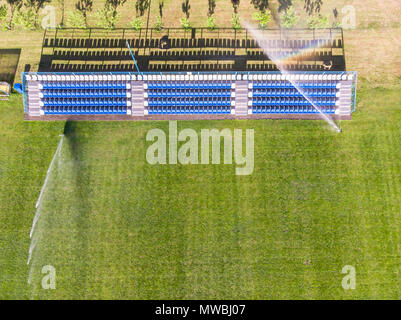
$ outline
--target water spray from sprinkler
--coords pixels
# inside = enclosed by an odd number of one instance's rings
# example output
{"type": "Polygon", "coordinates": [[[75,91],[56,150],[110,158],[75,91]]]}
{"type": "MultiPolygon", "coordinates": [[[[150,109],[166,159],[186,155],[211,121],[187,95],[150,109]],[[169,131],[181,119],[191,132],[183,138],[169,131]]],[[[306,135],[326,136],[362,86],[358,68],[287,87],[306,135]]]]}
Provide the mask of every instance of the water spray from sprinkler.
{"type": "MultiPolygon", "coordinates": [[[[263,41],[265,38],[264,34],[260,31],[255,29],[251,25],[244,21],[241,21],[243,25],[254,38],[259,46],[270,59],[270,60],[274,62],[281,73],[284,75],[291,75],[291,72],[285,70],[283,62],[290,57],[294,57],[307,50],[307,51],[311,50],[311,47],[299,50],[290,54],[280,55],[274,54],[275,50],[278,49],[283,49],[280,47],[271,48],[267,46],[267,42],[263,41]]],[[[343,132],[330,117],[329,117],[319,108],[296,82],[291,76],[289,76],[288,80],[294,87],[313,107],[317,111],[321,118],[327,122],[330,126],[333,129],[339,133],[343,132]]],[[[280,50],[281,54],[282,50],[280,50]]]]}

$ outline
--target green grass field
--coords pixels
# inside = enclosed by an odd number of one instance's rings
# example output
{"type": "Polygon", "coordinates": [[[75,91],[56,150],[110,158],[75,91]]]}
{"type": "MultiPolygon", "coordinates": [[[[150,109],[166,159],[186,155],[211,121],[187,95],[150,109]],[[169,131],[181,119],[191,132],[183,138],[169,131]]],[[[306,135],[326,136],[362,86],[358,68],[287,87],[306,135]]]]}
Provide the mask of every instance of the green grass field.
{"type": "MultiPolygon", "coordinates": [[[[343,134],[333,133],[323,121],[179,121],[179,129],[192,128],[198,131],[206,128],[255,129],[255,169],[251,176],[235,176],[235,165],[150,165],[146,160],[146,149],[152,144],[145,139],[148,130],[159,128],[168,131],[168,122],[23,122],[22,98],[14,93],[8,101],[0,101],[0,299],[281,299],[401,299],[401,196],[401,73],[399,58],[400,25],[395,24],[400,7],[396,0],[388,0],[386,4],[372,0],[354,0],[358,19],[357,29],[345,31],[345,46],[348,70],[358,71],[362,80],[359,86],[357,109],[352,120],[340,122],[343,134]],[[63,133],[65,137],[61,151],[55,162],[40,207],[40,213],[33,237],[34,248],[31,261],[27,264],[31,242],[29,235],[35,214],[35,207],[49,166],[63,133]],[[56,290],[46,290],[41,288],[42,268],[45,264],[56,267],[56,290]],[[344,276],[341,271],[346,264],[356,267],[356,290],[343,290],[341,283],[344,276]],[[367,10],[375,3],[381,10],[367,10]]],[[[0,31],[0,48],[22,48],[19,72],[27,62],[35,69],[38,64],[43,33],[39,31],[21,31],[15,33],[0,31]]],[[[175,25],[181,15],[177,2],[166,1],[165,24],[175,25]]],[[[199,2],[193,0],[191,18],[195,26],[204,25],[205,14],[199,2]]],[[[231,6],[228,0],[217,0],[216,17],[231,17],[231,6]]],[[[348,1],[326,0],[322,9],[327,14],[335,4],[339,9],[348,1]]],[[[121,22],[128,24],[129,9],[123,12],[121,22]]],[[[240,11],[246,11],[249,2],[242,0],[240,11]]],[[[73,1],[66,0],[66,10],[73,8],[73,1]]],[[[294,1],[296,7],[302,9],[301,1],[294,1]]]]}
{"type": "Polygon", "coordinates": [[[22,121],[20,98],[13,95],[11,103],[0,102],[1,132],[1,261],[0,298],[92,299],[101,298],[165,299],[202,298],[242,299],[281,298],[331,299],[366,298],[400,298],[400,226],[401,150],[396,146],[401,137],[401,97],[398,90],[382,89],[362,89],[359,98],[360,109],[351,121],[341,123],[343,134],[333,133],[322,121],[222,121],[178,122],[178,128],[253,128],[255,132],[255,170],[251,176],[235,176],[235,165],[150,165],[145,160],[146,149],[151,143],[145,140],[146,133],[153,128],[168,130],[168,122],[67,123],[64,143],[44,196],[40,217],[36,229],[38,241],[32,259],[32,269],[26,264],[30,242],[29,233],[37,200],[47,169],[64,129],[64,123],[36,123],[22,121]],[[357,271],[357,290],[344,291],[341,285],[341,269],[346,265],[354,265],[357,271]],[[41,267],[52,264],[57,270],[57,290],[43,290],[40,285],[42,277],[41,267]],[[32,274],[31,286],[26,284],[31,269],[32,274]]]}

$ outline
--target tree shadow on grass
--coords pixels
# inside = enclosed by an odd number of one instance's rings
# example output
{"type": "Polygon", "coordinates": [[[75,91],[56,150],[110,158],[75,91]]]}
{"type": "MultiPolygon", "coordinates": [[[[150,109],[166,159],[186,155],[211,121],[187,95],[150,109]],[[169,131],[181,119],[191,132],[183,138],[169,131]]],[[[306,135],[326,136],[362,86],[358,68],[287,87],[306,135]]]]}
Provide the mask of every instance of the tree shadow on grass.
{"type": "Polygon", "coordinates": [[[305,0],[305,4],[304,7],[306,11],[309,15],[313,15],[315,13],[319,13],[321,9],[322,3],[323,5],[323,0],[305,0]]]}
{"type": "Polygon", "coordinates": [[[286,11],[291,5],[292,7],[292,0],[278,0],[279,4],[279,8],[278,10],[279,12],[286,11]]]}

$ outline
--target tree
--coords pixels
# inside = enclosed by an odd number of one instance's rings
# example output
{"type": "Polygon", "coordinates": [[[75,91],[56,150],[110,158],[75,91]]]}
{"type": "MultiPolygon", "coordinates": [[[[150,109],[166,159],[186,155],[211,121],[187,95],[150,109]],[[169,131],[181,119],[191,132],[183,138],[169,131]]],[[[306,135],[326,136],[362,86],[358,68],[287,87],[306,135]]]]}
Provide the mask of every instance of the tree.
{"type": "Polygon", "coordinates": [[[189,1],[190,0],[183,0],[182,6],[182,10],[184,14],[185,13],[187,21],[189,19],[190,13],[189,11],[191,8],[189,1]]]}
{"type": "Polygon", "coordinates": [[[113,29],[115,26],[115,22],[117,19],[117,11],[118,7],[123,5],[126,1],[127,0],[106,0],[106,4],[105,5],[109,7],[112,16],[111,19],[113,21],[112,26],[113,29]]]}
{"type": "Polygon", "coordinates": [[[240,0],[231,0],[232,6],[233,6],[234,14],[237,14],[238,12],[238,8],[240,4],[240,0]]]}
{"type": "Polygon", "coordinates": [[[159,32],[161,32],[163,30],[164,26],[161,16],[158,16],[155,24],[154,25],[154,29],[159,32]]]}
{"type": "Polygon", "coordinates": [[[299,18],[296,14],[294,8],[291,6],[290,5],[281,15],[281,24],[284,28],[289,29],[293,28],[298,22],[299,18]]]}
{"type": "Polygon", "coordinates": [[[257,9],[263,12],[267,9],[268,9],[268,0],[251,0],[251,2],[254,6],[256,10],[257,9]]]}
{"type": "Polygon", "coordinates": [[[269,23],[271,19],[271,15],[270,10],[265,10],[267,11],[258,11],[253,14],[253,19],[257,21],[258,21],[260,30],[261,29],[266,29],[268,24],[269,23]]]}
{"type": "Polygon", "coordinates": [[[75,11],[70,11],[68,12],[67,21],[67,26],[75,28],[84,28],[86,27],[86,23],[83,15],[81,11],[73,10],[75,11]]]}
{"type": "Polygon", "coordinates": [[[85,26],[87,27],[87,16],[88,12],[91,12],[93,8],[93,1],[91,0],[78,0],[78,1],[75,6],[78,11],[82,14],[84,21],[85,26]]]}
{"type": "Polygon", "coordinates": [[[21,27],[26,30],[34,30],[36,27],[35,23],[36,25],[37,20],[35,16],[35,14],[32,8],[28,8],[27,10],[21,10],[21,6],[16,12],[13,21],[14,25],[17,26],[21,27]]]}
{"type": "Polygon", "coordinates": [[[308,23],[309,28],[313,29],[322,28],[328,28],[329,26],[329,21],[327,16],[323,16],[319,14],[320,15],[314,15],[309,18],[308,23]]]}
{"type": "Polygon", "coordinates": [[[113,29],[115,25],[118,20],[118,15],[114,16],[114,19],[112,13],[112,9],[106,3],[103,8],[99,9],[96,13],[97,19],[97,25],[100,27],[108,29],[113,29]]]}
{"type": "Polygon", "coordinates": [[[7,15],[7,11],[8,11],[6,6],[4,5],[0,5],[0,28],[3,29],[7,29],[6,21],[7,15]]]}
{"type": "Polygon", "coordinates": [[[208,17],[211,17],[214,13],[216,5],[216,0],[208,0],[208,17]]]}
{"type": "Polygon", "coordinates": [[[183,0],[182,4],[182,8],[183,14],[184,12],[186,16],[185,18],[181,18],[180,21],[183,29],[187,31],[192,29],[192,27],[189,21],[190,12],[189,11],[191,7],[189,1],[190,0],[183,0]]]}
{"type": "Polygon", "coordinates": [[[211,31],[215,30],[217,27],[217,25],[213,16],[209,16],[207,19],[207,28],[211,31]]]}
{"type": "Polygon", "coordinates": [[[15,12],[21,8],[23,4],[23,0],[6,0],[10,8],[10,16],[8,24],[8,28],[11,29],[13,28],[13,24],[14,16],[15,12]]]}
{"type": "Polygon", "coordinates": [[[145,12],[149,6],[149,0],[137,0],[135,5],[137,16],[143,16],[145,12]]]}
{"type": "Polygon", "coordinates": [[[181,18],[180,20],[182,28],[187,31],[191,30],[192,28],[191,24],[187,18],[181,18]]]}
{"type": "Polygon", "coordinates": [[[139,31],[143,28],[143,25],[144,23],[142,19],[143,18],[137,17],[136,18],[135,17],[131,23],[131,26],[134,30],[139,31]]]}
{"type": "Polygon", "coordinates": [[[34,16],[31,18],[34,20],[34,24],[35,28],[38,28],[38,22],[39,10],[43,8],[45,5],[46,4],[50,3],[51,0],[26,0],[26,6],[31,9],[34,16]]]}
{"type": "Polygon", "coordinates": [[[231,22],[232,24],[233,29],[239,30],[240,28],[241,30],[241,24],[240,20],[239,15],[234,13],[232,16],[231,22]]]}
{"type": "Polygon", "coordinates": [[[119,6],[123,5],[126,1],[127,0],[106,0],[104,7],[97,12],[98,18],[98,25],[107,28],[111,29],[115,28],[115,25],[119,18],[118,12],[117,10],[119,6]]]}

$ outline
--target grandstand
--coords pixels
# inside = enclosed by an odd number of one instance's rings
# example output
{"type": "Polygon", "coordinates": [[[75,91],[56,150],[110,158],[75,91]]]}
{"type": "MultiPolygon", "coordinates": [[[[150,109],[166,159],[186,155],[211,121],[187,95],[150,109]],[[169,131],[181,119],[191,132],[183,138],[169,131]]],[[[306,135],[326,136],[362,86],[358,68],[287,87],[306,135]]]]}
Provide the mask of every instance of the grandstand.
{"type": "Polygon", "coordinates": [[[349,119],[355,104],[356,72],[300,72],[290,75],[283,75],[279,72],[241,72],[229,73],[225,72],[197,73],[181,72],[179,73],[23,73],[24,107],[28,119],[176,119],[186,118],[199,119],[205,118],[214,119],[246,117],[251,118],[318,118],[318,112],[306,98],[294,86],[295,82],[323,112],[339,119],[349,119]]]}
{"type": "Polygon", "coordinates": [[[92,28],[88,29],[47,29],[44,34],[39,73],[23,73],[24,106],[27,119],[182,119],[279,118],[312,119],[319,118],[319,111],[339,119],[349,119],[355,106],[356,72],[345,72],[345,64],[342,29],[297,30],[265,30],[266,37],[263,41],[275,51],[275,56],[286,56],[284,66],[292,75],[283,75],[246,30],[220,29],[213,31],[201,28],[188,31],[183,29],[144,30],[122,29],[110,30],[92,28]],[[127,43],[131,46],[139,71],[135,67],[127,43]]]}
{"type": "MultiPolygon", "coordinates": [[[[203,28],[195,28],[189,31],[182,29],[164,29],[160,31],[153,29],[143,29],[139,31],[132,29],[121,29],[109,30],[93,28],[87,29],[70,29],[46,29],[43,40],[41,59],[39,66],[39,72],[120,72],[135,71],[126,43],[128,41],[133,50],[141,71],[146,72],[212,71],[277,71],[277,67],[265,54],[246,29],[217,29],[213,31],[203,28]]],[[[271,47],[277,47],[283,54],[306,48],[314,48],[289,61],[285,69],[297,71],[345,71],[345,66],[343,33],[341,29],[319,29],[311,30],[297,29],[284,32],[281,29],[264,31],[271,47]]]]}

